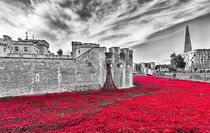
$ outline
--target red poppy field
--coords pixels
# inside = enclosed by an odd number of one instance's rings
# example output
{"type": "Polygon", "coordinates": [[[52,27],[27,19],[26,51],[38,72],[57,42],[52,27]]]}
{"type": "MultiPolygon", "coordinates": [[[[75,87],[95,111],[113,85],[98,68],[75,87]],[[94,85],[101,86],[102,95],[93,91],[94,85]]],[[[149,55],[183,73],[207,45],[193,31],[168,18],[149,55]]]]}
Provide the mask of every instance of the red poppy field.
{"type": "Polygon", "coordinates": [[[141,76],[135,76],[134,81],[135,87],[134,87],[113,92],[89,91],[79,92],[68,92],[57,94],[49,94],[37,96],[28,96],[8,97],[0,98],[0,132],[91,132],[117,132],[121,133],[134,132],[196,132],[204,133],[210,132],[210,84],[206,83],[180,80],[168,79],[164,78],[141,76]]]}

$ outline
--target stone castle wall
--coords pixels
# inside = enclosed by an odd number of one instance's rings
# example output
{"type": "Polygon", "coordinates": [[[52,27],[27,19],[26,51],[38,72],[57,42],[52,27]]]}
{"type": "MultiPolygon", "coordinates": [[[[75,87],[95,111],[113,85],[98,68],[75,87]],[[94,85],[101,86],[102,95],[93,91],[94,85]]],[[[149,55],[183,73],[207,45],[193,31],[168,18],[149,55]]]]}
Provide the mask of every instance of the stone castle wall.
{"type": "MultiPolygon", "coordinates": [[[[42,58],[37,56],[37,57],[24,56],[24,57],[17,56],[7,57],[0,57],[0,97],[24,95],[35,94],[54,93],[87,90],[96,89],[94,90],[100,89],[103,87],[106,77],[106,47],[95,47],[91,43],[92,47],[87,51],[83,51],[78,57],[77,54],[78,54],[76,50],[75,54],[76,58],[70,57],[57,57],[59,58],[47,57],[42,58]]],[[[132,87],[133,83],[133,51],[128,49],[121,49],[118,47],[114,47],[109,49],[109,53],[111,53],[112,74],[114,82],[118,88],[132,87]]],[[[83,47],[79,47],[78,50],[84,49],[83,47]]]]}
{"type": "Polygon", "coordinates": [[[129,87],[133,86],[133,51],[126,48],[121,49],[118,47],[111,47],[113,48],[109,48],[109,53],[112,53],[112,70],[113,80],[115,84],[118,88],[122,88],[129,87]]]}
{"type": "Polygon", "coordinates": [[[0,88],[1,92],[0,97],[8,96],[12,96],[34,94],[38,94],[59,92],[84,90],[97,89],[101,88],[105,80],[105,67],[103,66],[103,62],[105,59],[105,49],[95,48],[76,59],[69,59],[63,58],[55,59],[57,58],[52,59],[48,58],[49,59],[43,58],[26,58],[4,57],[0,57],[0,88]]]}

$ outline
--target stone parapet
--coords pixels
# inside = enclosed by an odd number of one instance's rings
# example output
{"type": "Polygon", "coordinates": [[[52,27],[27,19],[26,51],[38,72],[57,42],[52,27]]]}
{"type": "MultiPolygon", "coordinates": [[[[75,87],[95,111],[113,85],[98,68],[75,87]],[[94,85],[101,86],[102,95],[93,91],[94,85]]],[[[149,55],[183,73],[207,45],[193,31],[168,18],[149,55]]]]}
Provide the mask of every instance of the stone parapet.
{"type": "Polygon", "coordinates": [[[16,58],[14,57],[21,58],[38,58],[49,59],[47,58],[54,59],[52,58],[57,59],[73,59],[73,56],[71,55],[61,55],[63,56],[55,55],[43,55],[29,54],[8,54],[5,56],[0,56],[0,57],[11,58],[16,58]]]}

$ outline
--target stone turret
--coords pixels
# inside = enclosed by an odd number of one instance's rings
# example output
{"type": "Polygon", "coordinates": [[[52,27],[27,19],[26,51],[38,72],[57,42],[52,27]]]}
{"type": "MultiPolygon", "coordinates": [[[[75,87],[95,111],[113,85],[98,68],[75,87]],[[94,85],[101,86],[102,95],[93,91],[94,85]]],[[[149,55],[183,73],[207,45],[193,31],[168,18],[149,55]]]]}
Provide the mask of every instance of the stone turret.
{"type": "Polygon", "coordinates": [[[112,66],[112,71],[113,79],[115,84],[118,88],[129,87],[133,85],[133,51],[128,49],[129,48],[124,48],[120,49],[120,47],[112,47],[110,48],[109,49],[109,53],[112,54],[112,60],[111,58],[112,66]]]}
{"type": "Polygon", "coordinates": [[[98,48],[101,46],[99,44],[91,43],[83,43],[75,41],[72,41],[72,54],[74,58],[76,58],[83,54],[89,50],[93,48],[98,48]]]}

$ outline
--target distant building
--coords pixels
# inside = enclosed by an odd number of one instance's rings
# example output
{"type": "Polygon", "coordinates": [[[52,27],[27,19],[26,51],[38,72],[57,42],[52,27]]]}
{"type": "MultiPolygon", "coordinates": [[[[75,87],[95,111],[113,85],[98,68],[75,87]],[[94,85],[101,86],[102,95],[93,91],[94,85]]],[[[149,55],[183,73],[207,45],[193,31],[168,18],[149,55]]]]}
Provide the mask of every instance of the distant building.
{"type": "Polygon", "coordinates": [[[140,63],[134,63],[134,74],[138,74],[149,75],[153,75],[154,74],[155,66],[155,62],[143,63],[144,62],[140,63]]]}
{"type": "Polygon", "coordinates": [[[183,56],[186,63],[185,71],[186,70],[194,71],[199,70],[206,70],[210,69],[210,49],[196,49],[192,50],[190,35],[189,27],[188,26],[186,27],[185,42],[184,52],[183,56]]]}
{"type": "Polygon", "coordinates": [[[170,65],[156,65],[155,68],[156,71],[159,72],[170,72],[170,65]]]}
{"type": "Polygon", "coordinates": [[[189,70],[195,71],[198,70],[206,70],[210,69],[210,49],[197,49],[190,51],[186,53],[184,53],[185,63],[186,61],[186,68],[184,69],[189,70]]]}
{"type": "Polygon", "coordinates": [[[184,53],[191,51],[192,51],[191,41],[190,36],[189,28],[187,25],[185,35],[185,40],[184,53]]]}
{"type": "Polygon", "coordinates": [[[176,56],[175,52],[172,54],[171,54],[170,58],[171,56],[170,62],[171,68],[176,69],[176,65],[177,65],[175,60],[173,58],[177,57],[176,56]]]}
{"type": "Polygon", "coordinates": [[[12,38],[11,37],[7,35],[3,35],[3,38],[0,38],[0,56],[7,56],[17,54],[21,55],[25,54],[30,55],[45,55],[49,54],[49,43],[44,40],[30,39],[28,39],[28,36],[26,32],[26,39],[23,40],[20,38],[19,37],[17,41],[12,40],[12,38]]]}

